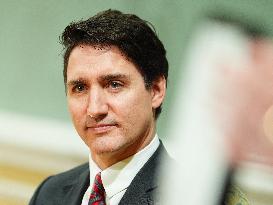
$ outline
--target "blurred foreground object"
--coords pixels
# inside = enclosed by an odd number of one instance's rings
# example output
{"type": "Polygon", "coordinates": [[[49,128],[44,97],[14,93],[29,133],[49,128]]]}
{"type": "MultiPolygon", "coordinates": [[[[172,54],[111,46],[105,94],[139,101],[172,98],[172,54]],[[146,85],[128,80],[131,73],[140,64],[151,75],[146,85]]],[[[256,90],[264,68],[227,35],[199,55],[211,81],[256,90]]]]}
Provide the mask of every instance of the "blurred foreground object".
{"type": "Polygon", "coordinates": [[[232,163],[239,163],[242,161],[252,161],[256,163],[260,163],[266,166],[273,166],[273,43],[266,39],[250,39],[247,43],[248,49],[247,57],[250,58],[239,67],[227,61],[219,61],[219,71],[216,71],[215,76],[216,82],[215,86],[216,94],[215,104],[213,108],[216,112],[216,118],[219,118],[219,122],[220,126],[224,132],[226,139],[232,163]]]}
{"type": "MultiPolygon", "coordinates": [[[[244,170],[247,163],[249,169],[255,168],[259,170],[258,176],[267,178],[273,188],[272,174],[273,170],[273,107],[273,43],[253,29],[235,21],[227,21],[217,18],[202,22],[194,33],[186,61],[186,70],[183,74],[184,81],[177,85],[176,92],[177,93],[172,113],[171,126],[169,136],[174,136],[174,155],[179,164],[174,168],[174,173],[171,182],[173,187],[172,191],[164,204],[186,204],[190,205],[233,204],[248,204],[248,200],[230,184],[238,184],[245,188],[242,192],[248,192],[252,187],[245,185],[250,181],[246,176],[239,179],[235,169],[244,170]],[[239,183],[244,181],[243,185],[239,183]]],[[[259,204],[273,204],[273,199],[268,196],[268,202],[259,204]]],[[[256,187],[264,187],[255,178],[256,187]]],[[[250,172],[243,172],[249,174],[250,172]]]]}

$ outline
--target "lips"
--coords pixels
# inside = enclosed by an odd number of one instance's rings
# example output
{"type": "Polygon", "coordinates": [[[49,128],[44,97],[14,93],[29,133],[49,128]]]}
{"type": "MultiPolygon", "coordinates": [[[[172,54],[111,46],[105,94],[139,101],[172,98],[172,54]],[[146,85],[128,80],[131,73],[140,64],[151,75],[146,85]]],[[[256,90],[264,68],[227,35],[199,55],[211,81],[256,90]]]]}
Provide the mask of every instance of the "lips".
{"type": "Polygon", "coordinates": [[[89,130],[96,134],[99,134],[108,132],[117,127],[117,125],[115,124],[97,124],[99,125],[94,125],[87,127],[88,129],[89,130]]]}

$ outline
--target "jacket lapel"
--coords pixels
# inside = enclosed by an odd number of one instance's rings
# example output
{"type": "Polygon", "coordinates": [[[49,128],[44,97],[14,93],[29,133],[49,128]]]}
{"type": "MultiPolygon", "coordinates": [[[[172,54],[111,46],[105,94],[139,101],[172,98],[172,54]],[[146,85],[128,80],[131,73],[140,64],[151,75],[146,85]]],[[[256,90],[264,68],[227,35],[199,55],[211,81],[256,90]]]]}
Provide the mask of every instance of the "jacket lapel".
{"type": "MultiPolygon", "coordinates": [[[[160,161],[161,157],[166,158],[171,160],[164,147],[161,142],[157,150],[138,173],[135,177],[122,198],[119,205],[152,205],[157,204],[158,200],[157,201],[154,195],[158,191],[158,171],[160,168],[160,161]]],[[[63,185],[63,196],[60,200],[60,204],[67,205],[80,205],[84,194],[87,189],[89,185],[89,169],[88,164],[81,174],[77,177],[74,176],[72,180],[63,185]]]]}
{"type": "Polygon", "coordinates": [[[125,193],[119,204],[120,205],[150,205],[157,204],[158,200],[159,194],[155,193],[159,191],[160,190],[156,188],[159,186],[158,173],[159,175],[161,157],[171,160],[164,147],[160,141],[160,145],[156,151],[143,167],[135,177],[125,193]]]}
{"type": "Polygon", "coordinates": [[[83,196],[87,189],[89,185],[89,172],[88,165],[87,168],[78,176],[80,177],[76,177],[76,179],[70,182],[69,182],[65,185],[63,187],[64,196],[61,204],[66,205],[80,205],[82,201],[83,196]]]}

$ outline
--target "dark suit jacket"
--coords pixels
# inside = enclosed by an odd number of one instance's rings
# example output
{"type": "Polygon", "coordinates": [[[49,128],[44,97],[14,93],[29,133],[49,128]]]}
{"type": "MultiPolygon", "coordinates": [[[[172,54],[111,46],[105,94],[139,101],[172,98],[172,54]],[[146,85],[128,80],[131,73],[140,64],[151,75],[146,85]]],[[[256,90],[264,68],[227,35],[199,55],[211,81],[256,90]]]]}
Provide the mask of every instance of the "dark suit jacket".
{"type": "MultiPolygon", "coordinates": [[[[87,189],[89,185],[89,167],[87,163],[66,172],[47,178],[38,188],[35,192],[30,202],[30,205],[80,205],[84,194],[87,189]]],[[[159,189],[158,171],[160,167],[160,163],[161,157],[171,160],[161,142],[160,145],[156,151],[138,173],[133,180],[124,195],[119,204],[122,205],[150,205],[155,204],[160,201],[160,194],[158,193],[159,189]]]]}

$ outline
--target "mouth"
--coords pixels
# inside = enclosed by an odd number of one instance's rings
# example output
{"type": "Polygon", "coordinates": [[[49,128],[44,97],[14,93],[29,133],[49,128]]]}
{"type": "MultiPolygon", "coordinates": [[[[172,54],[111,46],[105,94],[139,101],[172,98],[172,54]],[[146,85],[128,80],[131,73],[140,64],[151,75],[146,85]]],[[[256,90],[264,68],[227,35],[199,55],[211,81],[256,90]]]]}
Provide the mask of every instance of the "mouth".
{"type": "Polygon", "coordinates": [[[99,134],[106,133],[116,128],[117,126],[117,124],[100,124],[96,125],[88,127],[86,128],[95,134],[99,134]]]}

